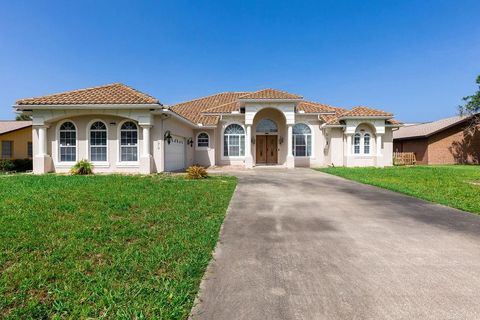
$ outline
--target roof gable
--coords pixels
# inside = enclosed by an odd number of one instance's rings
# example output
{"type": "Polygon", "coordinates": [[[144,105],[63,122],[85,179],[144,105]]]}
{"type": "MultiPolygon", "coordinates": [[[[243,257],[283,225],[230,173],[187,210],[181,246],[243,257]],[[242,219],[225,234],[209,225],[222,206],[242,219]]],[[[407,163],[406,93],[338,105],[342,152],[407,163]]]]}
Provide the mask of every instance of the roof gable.
{"type": "Polygon", "coordinates": [[[17,100],[16,105],[79,105],[124,104],[160,104],[160,102],[155,98],[130,87],[124,84],[118,83],[113,84],[89,88],[71,91],[49,95],[17,100]]]}
{"type": "Polygon", "coordinates": [[[13,121],[15,120],[10,121],[6,120],[8,121],[0,121],[0,134],[2,134],[21,129],[31,126],[32,126],[32,121],[13,121]]]}
{"type": "Polygon", "coordinates": [[[423,137],[427,137],[456,125],[468,119],[470,117],[462,116],[455,116],[453,117],[447,118],[436,121],[425,123],[401,127],[399,130],[394,131],[394,139],[418,138],[423,137]]]}
{"type": "Polygon", "coordinates": [[[393,116],[391,113],[371,108],[363,106],[359,106],[351,109],[341,114],[340,118],[353,117],[389,117],[393,116]]]}

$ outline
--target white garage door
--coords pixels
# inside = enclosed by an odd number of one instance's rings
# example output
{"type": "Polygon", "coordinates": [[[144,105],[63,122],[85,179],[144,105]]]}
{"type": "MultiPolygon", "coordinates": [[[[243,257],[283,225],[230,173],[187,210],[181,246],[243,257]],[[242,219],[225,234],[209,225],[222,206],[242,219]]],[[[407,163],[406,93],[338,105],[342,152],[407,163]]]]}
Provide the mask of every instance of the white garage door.
{"type": "Polygon", "coordinates": [[[185,145],[185,138],[183,137],[172,135],[172,139],[170,143],[171,144],[165,143],[165,171],[176,171],[180,170],[185,169],[185,154],[186,150],[185,145]]]}

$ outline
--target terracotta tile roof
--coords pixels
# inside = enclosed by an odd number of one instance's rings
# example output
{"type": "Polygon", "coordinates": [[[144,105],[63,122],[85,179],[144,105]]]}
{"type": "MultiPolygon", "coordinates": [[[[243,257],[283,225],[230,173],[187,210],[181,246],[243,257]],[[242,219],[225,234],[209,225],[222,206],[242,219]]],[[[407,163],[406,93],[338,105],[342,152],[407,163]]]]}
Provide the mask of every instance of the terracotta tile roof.
{"type": "Polygon", "coordinates": [[[89,88],[71,91],[39,97],[21,99],[16,102],[17,105],[68,105],[91,104],[159,104],[159,101],[155,98],[134,89],[126,85],[119,83],[89,88]]]}
{"type": "Polygon", "coordinates": [[[316,113],[331,112],[335,112],[335,107],[330,106],[323,104],[318,103],[309,101],[302,101],[297,104],[297,111],[302,111],[306,113],[316,113]]]}
{"type": "Polygon", "coordinates": [[[32,121],[12,121],[7,120],[3,121],[0,121],[0,134],[4,134],[5,133],[17,130],[27,127],[32,126],[32,121]]]}
{"type": "Polygon", "coordinates": [[[225,92],[181,103],[171,106],[169,109],[181,116],[196,124],[201,123],[204,125],[213,125],[217,123],[219,117],[214,115],[204,115],[203,112],[212,108],[219,106],[228,104],[233,102],[233,103],[237,104],[237,101],[240,96],[244,96],[247,92],[225,92]]]}
{"type": "Polygon", "coordinates": [[[349,111],[349,110],[342,108],[337,107],[333,107],[335,114],[333,115],[322,115],[320,116],[323,121],[328,125],[339,125],[341,124],[339,118],[341,115],[349,111]]]}
{"type": "Polygon", "coordinates": [[[394,131],[393,136],[394,139],[403,139],[419,137],[427,137],[433,134],[446,129],[464,121],[469,117],[463,116],[455,116],[453,117],[447,118],[436,121],[425,123],[400,127],[398,130],[394,131]]]}
{"type": "Polygon", "coordinates": [[[240,99],[293,99],[297,100],[298,99],[302,99],[303,97],[298,95],[274,89],[268,88],[266,89],[260,90],[246,95],[241,97],[240,99]]]}
{"type": "Polygon", "coordinates": [[[389,117],[393,114],[379,110],[378,110],[363,106],[357,106],[359,107],[355,107],[348,111],[342,114],[340,117],[373,117],[377,116],[382,117],[389,117]]]}
{"type": "Polygon", "coordinates": [[[401,121],[394,119],[390,119],[386,120],[387,125],[388,124],[397,125],[402,125],[403,123],[401,121]]]}

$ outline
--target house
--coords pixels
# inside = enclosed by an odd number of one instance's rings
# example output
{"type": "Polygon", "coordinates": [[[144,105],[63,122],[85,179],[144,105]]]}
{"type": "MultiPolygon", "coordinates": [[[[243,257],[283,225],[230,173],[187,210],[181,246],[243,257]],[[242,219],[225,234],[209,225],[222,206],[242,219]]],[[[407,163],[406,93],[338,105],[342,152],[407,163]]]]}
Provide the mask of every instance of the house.
{"type": "Polygon", "coordinates": [[[470,134],[464,131],[470,123],[471,117],[454,116],[452,117],[432,122],[401,127],[393,133],[394,141],[394,151],[401,152],[411,152],[415,153],[418,164],[449,164],[472,163],[478,164],[480,159],[480,131],[474,134],[470,134]]]}
{"type": "Polygon", "coordinates": [[[253,92],[225,92],[176,104],[169,107],[163,105],[155,98],[123,84],[112,84],[103,86],[72,91],[40,97],[17,100],[14,109],[33,115],[33,129],[34,172],[39,174],[47,172],[66,172],[78,160],[87,159],[93,162],[96,172],[130,172],[147,173],[181,170],[190,165],[215,166],[237,165],[249,168],[262,165],[276,165],[290,168],[298,166],[315,167],[331,165],[340,166],[388,166],[392,164],[393,137],[392,129],[399,126],[390,113],[365,107],[356,107],[350,110],[304,100],[302,96],[273,89],[266,89],[253,92]]]}
{"type": "Polygon", "coordinates": [[[32,121],[6,121],[0,121],[0,159],[31,159],[33,154],[32,137],[32,121]]]}

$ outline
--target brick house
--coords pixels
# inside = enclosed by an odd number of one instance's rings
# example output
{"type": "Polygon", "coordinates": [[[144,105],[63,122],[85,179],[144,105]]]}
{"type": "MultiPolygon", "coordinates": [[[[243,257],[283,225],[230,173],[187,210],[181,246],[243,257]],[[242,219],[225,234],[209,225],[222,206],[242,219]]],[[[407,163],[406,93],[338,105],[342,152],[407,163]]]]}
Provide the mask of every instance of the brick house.
{"type": "Polygon", "coordinates": [[[413,152],[415,153],[418,164],[480,164],[480,132],[476,132],[472,135],[465,132],[465,128],[469,125],[471,118],[467,117],[456,116],[432,122],[401,127],[393,133],[394,148],[394,152],[413,152]]]}

